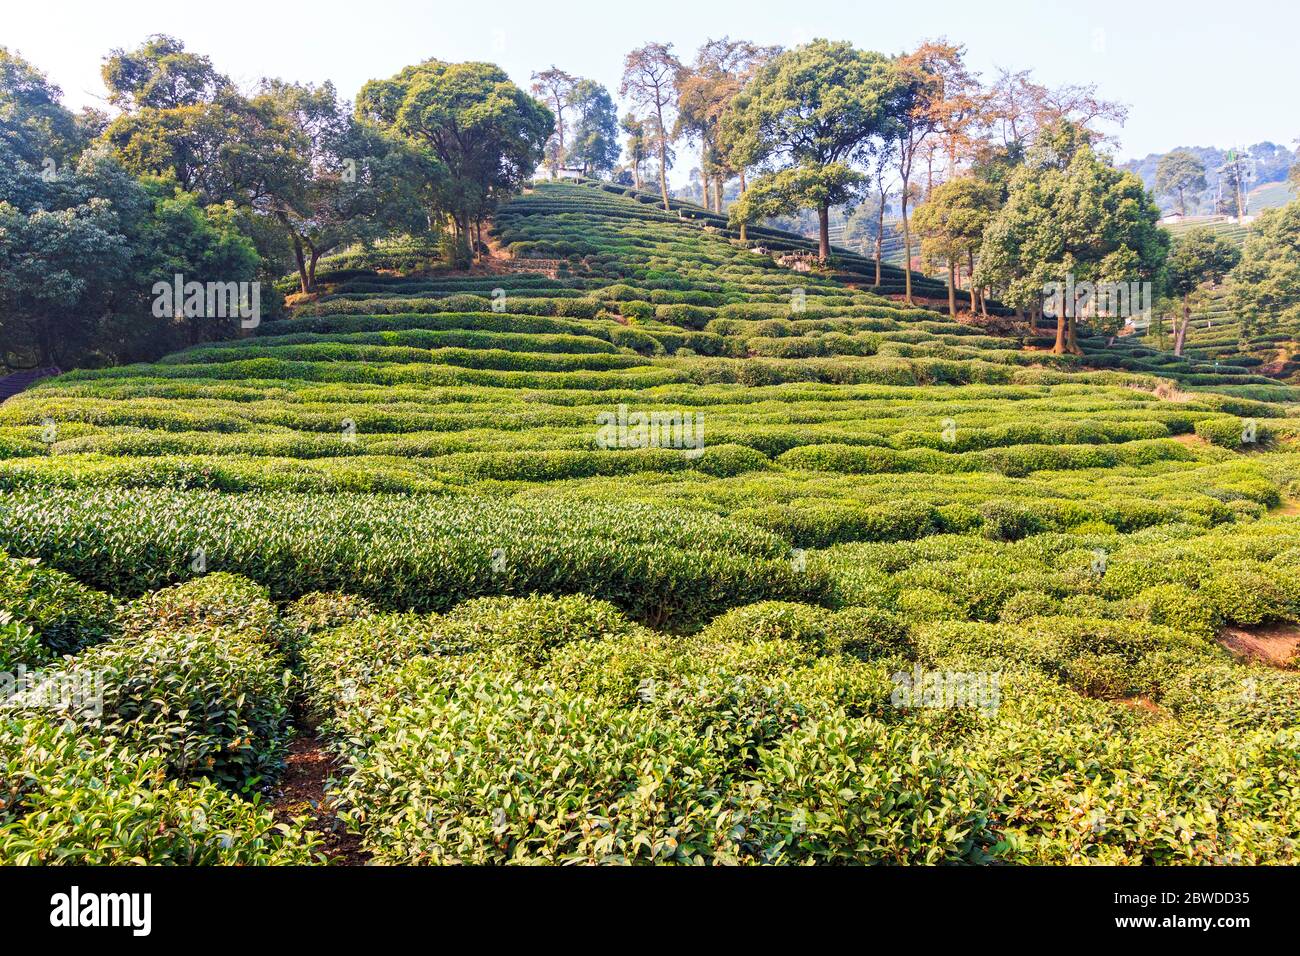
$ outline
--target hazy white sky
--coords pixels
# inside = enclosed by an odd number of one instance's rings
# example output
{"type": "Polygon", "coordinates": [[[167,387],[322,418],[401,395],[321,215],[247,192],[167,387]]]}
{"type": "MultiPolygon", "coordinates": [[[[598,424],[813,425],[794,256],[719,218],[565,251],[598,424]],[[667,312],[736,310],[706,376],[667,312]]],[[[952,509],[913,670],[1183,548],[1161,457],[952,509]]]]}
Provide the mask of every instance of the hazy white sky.
{"type": "MultiPolygon", "coordinates": [[[[114,47],[135,47],[148,33],[170,33],[213,59],[218,68],[249,86],[265,75],[300,81],[330,80],[350,99],[367,79],[389,76],[405,65],[429,58],[496,61],[525,87],[532,72],[552,65],[599,80],[616,93],[624,53],[649,40],[672,42],[687,57],[707,38],[724,35],[789,46],[823,35],[890,54],[939,36],[968,45],[968,62],[990,80],[998,67],[1030,69],[1046,84],[1098,82],[1102,95],[1131,104],[1130,120],[1120,134],[1121,159],[1184,145],[1246,145],[1268,139],[1290,145],[1300,134],[1300,113],[1294,100],[1300,88],[1300,7],[1291,0],[1174,0],[1088,0],[1079,3],[985,0],[814,4],[797,0],[645,0],[637,3],[433,2],[426,0],[328,0],[288,3],[276,0],[195,3],[110,0],[28,2],[6,0],[0,43],[18,51],[50,75],[73,107],[100,103],[105,92],[98,74],[102,59],[114,47]]],[[[684,155],[673,179],[683,179],[689,162],[684,155]]]]}

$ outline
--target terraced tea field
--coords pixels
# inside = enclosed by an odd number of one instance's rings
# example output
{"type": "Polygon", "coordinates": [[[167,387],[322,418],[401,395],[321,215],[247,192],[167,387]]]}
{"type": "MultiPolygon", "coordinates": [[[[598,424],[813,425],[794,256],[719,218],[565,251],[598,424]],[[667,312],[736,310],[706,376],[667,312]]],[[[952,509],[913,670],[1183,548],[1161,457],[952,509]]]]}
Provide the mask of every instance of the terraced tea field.
{"type": "Polygon", "coordinates": [[[65,373],[0,405],[0,595],[12,616],[0,626],[0,670],[39,669],[43,688],[102,684],[102,712],[35,698],[10,707],[0,737],[0,860],[293,863],[328,858],[321,822],[264,805],[295,733],[320,741],[337,759],[329,799],[363,856],[375,862],[729,862],[1294,863],[1300,861],[1300,679],[1291,656],[1300,612],[1298,390],[1244,368],[1214,369],[1198,358],[1172,369],[1154,350],[1089,340],[1085,357],[1058,356],[899,302],[901,272],[873,290],[874,262],[845,256],[834,274],[791,271],[751,249],[806,250],[808,242],[753,228],[746,245],[698,206],[665,211],[616,187],[550,184],[505,205],[494,223],[495,271],[418,277],[336,271],[328,294],[244,339],[200,345],[152,364],[65,373]]]}

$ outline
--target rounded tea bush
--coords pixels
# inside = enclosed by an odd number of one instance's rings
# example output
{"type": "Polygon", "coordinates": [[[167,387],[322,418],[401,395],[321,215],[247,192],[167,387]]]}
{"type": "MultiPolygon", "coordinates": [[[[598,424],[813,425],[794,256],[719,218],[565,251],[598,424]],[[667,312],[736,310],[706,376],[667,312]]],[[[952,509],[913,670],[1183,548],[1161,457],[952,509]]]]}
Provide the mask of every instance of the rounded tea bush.
{"type": "Polygon", "coordinates": [[[575,641],[608,639],[629,635],[639,630],[613,604],[581,595],[562,596],[534,595],[526,598],[510,597],[481,598],[461,603],[446,614],[446,622],[456,628],[466,644],[479,649],[504,650],[534,664],[544,661],[554,649],[575,641]]]}
{"type": "Polygon", "coordinates": [[[834,613],[823,608],[788,602],[766,601],[733,609],[713,621],[701,634],[701,638],[717,641],[743,641],[788,640],[807,645],[819,651],[838,651],[842,643],[833,626],[834,613]]]}
{"type": "Polygon", "coordinates": [[[162,754],[171,773],[182,779],[206,777],[236,791],[250,790],[274,777],[281,769],[291,733],[289,726],[289,674],[281,657],[269,646],[240,632],[209,630],[186,632],[153,631],[138,637],[124,637],[86,650],[61,670],[62,676],[86,686],[102,686],[102,714],[69,713],[80,724],[140,750],[156,750],[162,754]]]}
{"type": "MultiPolygon", "coordinates": [[[[42,659],[73,653],[114,636],[118,631],[117,610],[113,601],[108,595],[86,587],[67,574],[41,565],[38,561],[15,558],[0,550],[0,607],[10,615],[12,620],[30,630],[44,650],[26,652],[42,659]]],[[[25,637],[21,643],[30,643],[25,637]]]]}
{"type": "Polygon", "coordinates": [[[167,778],[167,763],[159,752],[138,750],[115,738],[72,727],[60,720],[37,714],[0,720],[0,865],[301,865],[314,862],[318,839],[298,823],[278,823],[269,809],[235,796],[206,779],[187,784],[167,778]]]}
{"type": "Polygon", "coordinates": [[[926,737],[869,718],[853,719],[837,713],[793,730],[762,755],[755,785],[747,790],[742,805],[749,828],[745,839],[755,844],[764,862],[787,864],[818,863],[855,864],[926,864],[987,862],[998,835],[988,817],[988,783],[965,765],[958,755],[931,746],[926,737]]]}
{"type": "Polygon", "coordinates": [[[510,675],[471,673],[453,691],[436,687],[397,708],[375,727],[372,747],[354,754],[340,795],[375,862],[394,864],[498,863],[521,862],[619,864],[661,862],[701,862],[729,853],[721,759],[715,749],[672,720],[642,709],[625,710],[556,688],[528,686],[510,675]]]}

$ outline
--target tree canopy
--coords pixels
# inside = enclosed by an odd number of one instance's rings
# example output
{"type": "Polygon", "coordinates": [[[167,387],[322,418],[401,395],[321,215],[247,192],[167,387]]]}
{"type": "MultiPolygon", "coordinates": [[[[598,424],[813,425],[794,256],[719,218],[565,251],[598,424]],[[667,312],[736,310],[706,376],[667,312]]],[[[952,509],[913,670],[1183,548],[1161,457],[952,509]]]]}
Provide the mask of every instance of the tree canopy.
{"type": "MultiPolygon", "coordinates": [[[[1003,290],[1003,298],[1012,305],[1036,312],[1048,287],[1093,282],[1154,281],[1168,251],[1168,234],[1157,225],[1160,212],[1136,175],[1120,171],[1091,147],[1088,136],[1076,125],[1062,121],[1042,131],[1028,161],[1012,174],[1006,203],[987,227],[981,245],[978,278],[1003,290]]],[[[1076,340],[1076,317],[1071,309],[1059,309],[1055,352],[1080,353],[1076,340]]]]}
{"type": "Polygon", "coordinates": [[[1186,150],[1174,150],[1162,157],[1157,167],[1155,185],[1155,190],[1158,195],[1176,197],[1179,213],[1186,215],[1188,198],[1195,200],[1207,187],[1205,166],[1194,154],[1186,150]]]}
{"type": "Polygon", "coordinates": [[[788,208],[815,208],[819,215],[820,233],[819,258],[829,259],[828,206],[854,201],[865,176],[852,165],[869,152],[872,138],[883,134],[899,87],[888,60],[880,54],[858,50],[848,43],[817,40],[772,58],[734,99],[731,141],[739,152],[756,158],[765,170],[764,177],[750,187],[764,200],[738,203],[732,218],[742,221],[778,198],[788,208]]]}
{"type": "Polygon", "coordinates": [[[447,172],[444,180],[430,184],[439,211],[449,216],[459,236],[467,240],[472,231],[500,200],[517,191],[542,161],[545,143],[556,126],[552,111],[513,84],[505,72],[492,64],[478,62],[454,63],[430,60],[403,69],[391,79],[370,81],[363,86],[355,103],[358,117],[394,131],[429,151],[447,172]]]}

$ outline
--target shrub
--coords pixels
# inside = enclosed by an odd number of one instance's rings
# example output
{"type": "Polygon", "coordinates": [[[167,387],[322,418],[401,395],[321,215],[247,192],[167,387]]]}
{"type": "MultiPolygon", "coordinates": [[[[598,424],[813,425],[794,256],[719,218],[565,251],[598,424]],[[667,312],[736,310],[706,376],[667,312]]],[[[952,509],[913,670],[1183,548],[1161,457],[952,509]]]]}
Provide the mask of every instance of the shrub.
{"type": "Polygon", "coordinates": [[[373,603],[355,595],[339,592],[311,592],[291,603],[283,611],[281,617],[286,633],[287,644],[295,659],[305,641],[318,633],[340,627],[362,619],[373,617],[379,612],[373,603]]]}
{"type": "Polygon", "coordinates": [[[492,650],[506,650],[533,664],[543,662],[554,649],[574,641],[610,639],[636,633],[636,628],[613,604],[579,595],[560,597],[536,595],[525,598],[503,597],[477,599],[460,604],[446,615],[447,623],[457,627],[465,642],[474,647],[492,650]]]}
{"type": "Polygon", "coordinates": [[[302,690],[309,714],[316,720],[325,721],[336,715],[344,706],[356,700],[358,693],[397,666],[414,657],[444,649],[448,643],[446,635],[449,630],[438,615],[378,614],[359,618],[335,628],[318,631],[307,638],[301,646],[302,690]]]}
{"type": "Polygon", "coordinates": [[[299,823],[277,823],[268,809],[236,797],[207,781],[185,784],[165,779],[166,765],[160,754],[137,751],[111,738],[102,738],[51,719],[27,716],[20,719],[0,719],[0,864],[135,865],[299,865],[314,862],[319,839],[299,823]]]}
{"type": "Polygon", "coordinates": [[[1268,448],[1275,444],[1278,434],[1274,426],[1252,419],[1205,418],[1196,423],[1195,432],[1201,438],[1216,445],[1238,451],[1250,451],[1268,448]]]}
{"type": "Polygon", "coordinates": [[[987,814],[987,784],[956,755],[930,745],[928,739],[872,720],[833,715],[792,731],[762,755],[757,782],[742,805],[752,828],[747,837],[757,845],[763,861],[777,863],[986,863],[997,838],[987,814]]]}
{"type": "Polygon", "coordinates": [[[123,633],[128,636],[156,633],[165,635],[182,631],[224,630],[272,645],[277,644],[282,633],[279,617],[266,588],[242,576],[221,572],[214,572],[171,587],[145,594],[124,608],[121,616],[123,633]]]}
{"type": "Polygon", "coordinates": [[[823,652],[838,652],[843,644],[833,625],[834,613],[823,608],[785,602],[768,601],[734,609],[714,620],[701,634],[702,638],[718,641],[744,641],[791,640],[823,652]]]}
{"type": "Polygon", "coordinates": [[[237,791],[251,790],[280,771],[291,732],[287,724],[289,702],[288,673],[275,650],[241,632],[221,630],[181,631],[159,630],[103,643],[85,651],[64,667],[62,673],[88,687],[102,680],[103,714],[70,714],[78,723],[118,739],[135,749],[160,751],[172,773],[183,779],[206,777],[237,791]]]}
{"type": "Polygon", "coordinates": [[[67,574],[42,566],[37,561],[12,558],[0,550],[0,608],[8,612],[11,623],[9,641],[12,648],[30,644],[30,636],[18,638],[18,625],[37,639],[44,651],[36,656],[47,657],[73,653],[113,636],[117,631],[116,609],[110,596],[85,587],[67,574]]]}
{"type": "Polygon", "coordinates": [[[1030,506],[1007,500],[992,500],[985,503],[980,509],[985,537],[1001,541],[1016,541],[1044,530],[1043,518],[1030,506]]]}
{"type": "Polygon", "coordinates": [[[15,673],[20,666],[30,670],[41,667],[52,658],[52,653],[42,643],[35,631],[23,621],[15,620],[10,611],[0,609],[0,673],[15,673]]]}
{"type": "Polygon", "coordinates": [[[1234,624],[1252,625],[1275,619],[1285,619],[1293,616],[1287,593],[1279,586],[1276,578],[1250,564],[1221,567],[1197,591],[1201,601],[1221,619],[1234,624]]]}
{"type": "Polygon", "coordinates": [[[372,747],[354,756],[341,795],[375,862],[410,864],[517,862],[598,863],[698,862],[735,855],[722,799],[723,780],[719,755],[678,723],[641,709],[623,710],[563,690],[530,686],[507,674],[472,673],[451,691],[436,687],[406,703],[376,725],[372,747]]]}
{"type": "Polygon", "coordinates": [[[1218,628],[1220,618],[1217,610],[1199,593],[1179,584],[1160,584],[1145,589],[1124,604],[1130,615],[1157,625],[1161,625],[1207,638],[1213,637],[1218,628]]]}
{"type": "Polygon", "coordinates": [[[875,658],[909,653],[911,649],[910,632],[901,616],[879,607],[850,607],[836,613],[833,618],[831,631],[844,652],[867,658],[875,658]]]}

